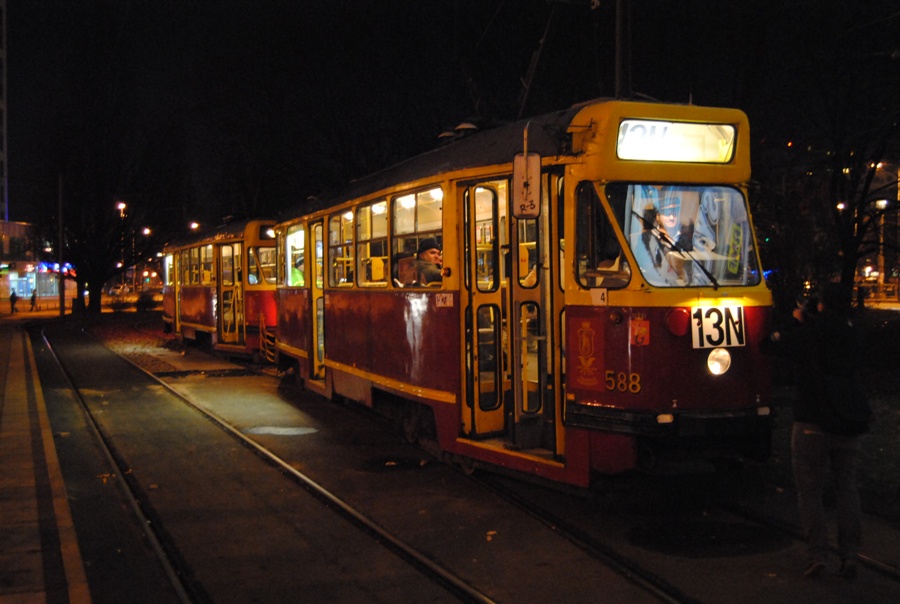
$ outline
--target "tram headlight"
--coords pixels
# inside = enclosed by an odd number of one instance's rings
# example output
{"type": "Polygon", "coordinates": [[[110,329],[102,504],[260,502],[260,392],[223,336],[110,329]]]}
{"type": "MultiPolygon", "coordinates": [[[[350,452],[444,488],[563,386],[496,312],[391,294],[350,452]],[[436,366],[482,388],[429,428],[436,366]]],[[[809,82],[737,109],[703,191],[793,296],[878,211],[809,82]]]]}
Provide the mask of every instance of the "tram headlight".
{"type": "Polygon", "coordinates": [[[731,363],[731,356],[727,349],[719,347],[720,348],[715,348],[708,354],[707,364],[709,371],[714,375],[721,375],[729,370],[731,363]]]}

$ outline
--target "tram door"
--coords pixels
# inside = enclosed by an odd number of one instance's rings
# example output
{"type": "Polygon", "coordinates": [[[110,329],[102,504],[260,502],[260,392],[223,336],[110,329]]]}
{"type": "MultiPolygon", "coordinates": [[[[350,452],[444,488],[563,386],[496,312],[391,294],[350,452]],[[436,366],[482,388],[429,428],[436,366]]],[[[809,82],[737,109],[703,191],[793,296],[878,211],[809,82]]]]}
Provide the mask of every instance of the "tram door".
{"type": "Polygon", "coordinates": [[[310,285],[310,300],[313,320],[312,325],[312,352],[310,362],[310,378],[315,379],[324,379],[325,334],[324,317],[324,255],[323,222],[318,222],[311,225],[314,256],[314,261],[310,267],[312,274],[306,277],[310,285]]]}
{"type": "Polygon", "coordinates": [[[183,282],[182,263],[182,254],[185,252],[175,252],[172,257],[172,274],[169,280],[171,281],[174,294],[174,304],[173,331],[177,334],[181,334],[181,312],[182,306],[181,299],[182,293],[181,291],[183,282]]]}
{"type": "Polygon", "coordinates": [[[536,218],[517,220],[508,213],[508,181],[504,180],[471,185],[463,191],[467,240],[465,246],[467,307],[466,318],[466,401],[463,407],[463,426],[466,434],[474,438],[501,437],[520,448],[542,447],[543,427],[550,347],[545,336],[546,310],[550,306],[543,301],[551,283],[550,263],[546,261],[546,248],[541,239],[546,231],[547,212],[536,218]]]}
{"type": "Polygon", "coordinates": [[[236,344],[243,342],[244,324],[241,259],[242,245],[237,243],[223,244],[217,247],[218,255],[217,264],[219,273],[218,278],[218,297],[220,308],[219,317],[219,341],[223,343],[236,344]]]}

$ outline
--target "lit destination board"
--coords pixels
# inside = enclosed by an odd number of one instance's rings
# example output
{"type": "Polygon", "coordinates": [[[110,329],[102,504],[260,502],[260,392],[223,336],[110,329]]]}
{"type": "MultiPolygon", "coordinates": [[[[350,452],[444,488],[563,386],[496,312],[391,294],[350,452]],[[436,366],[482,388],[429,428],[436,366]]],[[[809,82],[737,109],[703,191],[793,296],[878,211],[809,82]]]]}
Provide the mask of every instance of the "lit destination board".
{"type": "Polygon", "coordinates": [[[715,124],[626,119],[620,123],[617,144],[617,154],[620,159],[629,160],[710,163],[727,163],[732,160],[735,142],[736,126],[729,124],[715,124]]]}

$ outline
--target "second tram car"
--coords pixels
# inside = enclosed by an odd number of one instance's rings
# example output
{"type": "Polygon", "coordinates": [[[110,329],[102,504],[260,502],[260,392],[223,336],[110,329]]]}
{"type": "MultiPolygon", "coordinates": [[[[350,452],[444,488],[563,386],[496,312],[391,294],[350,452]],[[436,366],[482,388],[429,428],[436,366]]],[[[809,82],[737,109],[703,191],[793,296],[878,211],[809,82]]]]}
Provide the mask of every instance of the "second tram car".
{"type": "Polygon", "coordinates": [[[748,119],[740,110],[608,100],[600,100],[470,136],[356,182],[316,210],[300,209],[277,223],[277,357],[282,369],[293,367],[306,386],[329,396],[342,396],[397,415],[409,438],[436,445],[444,455],[465,464],[490,465],[572,485],[589,486],[594,476],[688,460],[768,455],[771,430],[769,368],[758,347],[770,319],[771,296],[761,271],[747,197],[750,168],[748,119]]]}
{"type": "Polygon", "coordinates": [[[272,220],[251,220],[227,224],[212,230],[192,235],[164,247],[163,276],[163,318],[166,331],[218,351],[245,356],[267,357],[266,337],[274,330],[276,318],[275,299],[275,241],[272,220]]]}

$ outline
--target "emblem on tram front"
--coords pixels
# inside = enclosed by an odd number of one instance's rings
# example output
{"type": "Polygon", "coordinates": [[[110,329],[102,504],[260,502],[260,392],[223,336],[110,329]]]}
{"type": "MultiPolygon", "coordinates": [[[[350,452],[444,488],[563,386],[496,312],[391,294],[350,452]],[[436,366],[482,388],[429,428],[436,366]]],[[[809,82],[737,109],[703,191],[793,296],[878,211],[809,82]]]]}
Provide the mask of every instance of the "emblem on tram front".
{"type": "Polygon", "coordinates": [[[646,318],[646,316],[636,314],[630,322],[630,338],[632,346],[646,346],[650,344],[650,323],[646,318]]]}
{"type": "Polygon", "coordinates": [[[599,383],[597,376],[599,369],[596,365],[595,348],[595,331],[589,321],[583,321],[577,332],[577,355],[578,363],[576,367],[576,382],[582,385],[589,386],[593,386],[599,383]]]}

